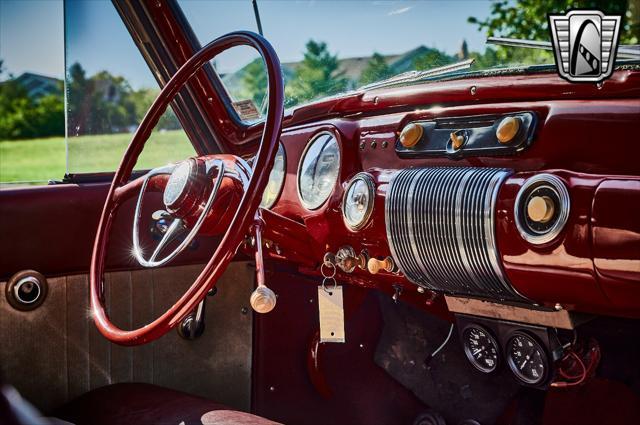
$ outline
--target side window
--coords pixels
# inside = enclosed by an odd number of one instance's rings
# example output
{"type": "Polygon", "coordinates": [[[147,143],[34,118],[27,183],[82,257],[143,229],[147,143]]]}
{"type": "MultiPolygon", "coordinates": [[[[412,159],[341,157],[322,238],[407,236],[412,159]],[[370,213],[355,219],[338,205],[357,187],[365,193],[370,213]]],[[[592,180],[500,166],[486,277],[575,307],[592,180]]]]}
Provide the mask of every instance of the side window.
{"type": "MultiPolygon", "coordinates": [[[[65,39],[67,138],[67,173],[72,174],[106,172],[115,170],[138,125],[159,91],[158,85],[111,2],[89,2],[81,0],[67,0],[65,8],[65,39]]],[[[136,164],[136,169],[146,169],[183,159],[194,154],[194,149],[172,110],[168,109],[157,125],[136,164]]]]}
{"type": "MultiPolygon", "coordinates": [[[[114,171],[139,123],[159,91],[158,85],[111,2],[104,1],[65,0],[64,5],[59,2],[13,2],[3,3],[0,15],[0,38],[3,42],[0,58],[0,187],[13,187],[20,185],[46,184],[50,180],[62,180],[65,174],[97,173],[114,171]],[[33,27],[34,22],[40,22],[36,31],[33,27]]],[[[146,169],[183,159],[194,154],[194,149],[170,108],[161,119],[136,164],[136,169],[146,169]]]]}
{"type": "Polygon", "coordinates": [[[42,184],[47,184],[49,179],[62,179],[65,173],[64,106],[63,5],[59,2],[0,2],[0,188],[42,184]],[[38,30],[34,30],[34,21],[43,23],[38,30]]]}

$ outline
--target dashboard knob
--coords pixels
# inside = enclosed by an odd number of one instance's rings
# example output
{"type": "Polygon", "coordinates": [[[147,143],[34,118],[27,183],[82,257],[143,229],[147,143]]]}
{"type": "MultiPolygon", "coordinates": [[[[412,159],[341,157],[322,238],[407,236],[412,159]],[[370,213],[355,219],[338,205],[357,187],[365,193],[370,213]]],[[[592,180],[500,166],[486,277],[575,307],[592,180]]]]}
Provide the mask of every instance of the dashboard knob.
{"type": "Polygon", "coordinates": [[[382,270],[389,272],[393,272],[395,265],[391,257],[387,257],[383,260],[379,260],[375,258],[369,258],[367,265],[368,271],[372,274],[378,274],[382,270]]]}
{"type": "Polygon", "coordinates": [[[498,140],[501,144],[507,144],[511,142],[515,137],[520,129],[521,123],[520,118],[516,117],[505,117],[500,123],[496,131],[496,136],[498,140]]]}
{"type": "Polygon", "coordinates": [[[451,144],[453,149],[456,150],[460,149],[464,144],[465,142],[465,137],[463,133],[459,132],[452,132],[450,135],[451,144]]]}
{"type": "Polygon", "coordinates": [[[415,146],[419,142],[423,135],[424,131],[423,127],[420,124],[410,123],[404,127],[401,133],[399,138],[401,145],[407,148],[411,148],[415,146]]]}
{"type": "Polygon", "coordinates": [[[532,221],[542,223],[546,223],[551,220],[553,216],[555,211],[555,207],[554,202],[550,197],[546,196],[533,196],[529,201],[527,205],[527,214],[532,221]]]}
{"type": "Polygon", "coordinates": [[[252,307],[256,312],[264,314],[272,311],[276,304],[277,299],[275,293],[269,288],[265,286],[258,286],[253,292],[250,298],[250,303],[252,307]]]}

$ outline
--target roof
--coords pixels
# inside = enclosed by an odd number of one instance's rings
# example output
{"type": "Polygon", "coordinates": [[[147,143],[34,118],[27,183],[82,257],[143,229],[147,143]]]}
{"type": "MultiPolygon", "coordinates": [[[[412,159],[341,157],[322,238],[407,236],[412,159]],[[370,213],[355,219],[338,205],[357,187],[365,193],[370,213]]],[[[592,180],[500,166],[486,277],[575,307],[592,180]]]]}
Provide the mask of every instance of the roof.
{"type": "Polygon", "coordinates": [[[14,80],[26,90],[29,97],[36,98],[47,95],[61,92],[62,81],[58,79],[38,74],[27,72],[25,72],[14,80]]]}

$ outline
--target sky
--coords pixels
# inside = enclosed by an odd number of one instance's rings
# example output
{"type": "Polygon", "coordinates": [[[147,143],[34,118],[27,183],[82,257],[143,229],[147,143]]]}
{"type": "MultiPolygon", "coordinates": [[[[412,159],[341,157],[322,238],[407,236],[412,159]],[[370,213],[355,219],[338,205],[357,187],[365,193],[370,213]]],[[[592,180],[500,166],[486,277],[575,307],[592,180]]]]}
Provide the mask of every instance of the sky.
{"type": "MultiPolygon", "coordinates": [[[[298,61],[302,58],[305,44],[310,38],[327,42],[330,51],[341,57],[368,56],[375,52],[386,54],[402,53],[421,45],[437,48],[451,54],[459,50],[462,40],[466,40],[471,51],[483,51],[485,37],[475,26],[466,22],[469,16],[484,18],[489,14],[490,3],[486,1],[364,1],[333,1],[259,0],[260,13],[265,36],[274,46],[282,62],[298,61]]],[[[90,75],[103,70],[126,77],[134,88],[155,86],[155,82],[110,1],[68,0],[66,9],[68,50],[67,63],[80,62],[90,75]]],[[[17,76],[26,70],[60,78],[64,75],[64,13],[62,0],[0,0],[0,57],[5,60],[4,67],[17,76]]],[[[250,0],[221,1],[179,0],[180,5],[202,44],[233,30],[257,30],[250,0]]],[[[218,69],[222,72],[234,71],[256,57],[247,49],[237,48],[217,60],[218,69]]]]}
{"type": "Polygon", "coordinates": [[[32,71],[53,77],[62,78],[64,71],[63,12],[62,1],[52,0],[0,0],[0,59],[4,59],[4,66],[7,70],[17,76],[26,71],[32,71]]]}

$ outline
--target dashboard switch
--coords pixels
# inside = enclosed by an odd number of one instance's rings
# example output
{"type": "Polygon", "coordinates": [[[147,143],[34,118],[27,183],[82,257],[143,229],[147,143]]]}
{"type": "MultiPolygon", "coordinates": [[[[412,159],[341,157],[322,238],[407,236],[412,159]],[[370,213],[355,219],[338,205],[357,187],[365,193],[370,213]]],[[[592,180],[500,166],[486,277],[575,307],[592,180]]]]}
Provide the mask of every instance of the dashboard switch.
{"type": "Polygon", "coordinates": [[[368,271],[372,274],[378,274],[382,270],[389,272],[393,272],[395,265],[391,257],[387,257],[383,260],[379,260],[376,258],[369,258],[367,265],[368,271]]]}
{"type": "Polygon", "coordinates": [[[419,142],[423,135],[424,131],[423,127],[420,124],[410,123],[405,126],[401,133],[399,138],[400,144],[406,148],[411,148],[415,146],[419,142]]]}
{"type": "Polygon", "coordinates": [[[519,131],[521,124],[520,118],[516,117],[505,117],[498,126],[496,130],[496,137],[501,144],[507,144],[514,140],[519,131]]]}
{"type": "Polygon", "coordinates": [[[363,270],[367,267],[368,256],[366,250],[363,250],[358,256],[352,247],[347,245],[340,248],[337,252],[334,258],[335,264],[343,271],[347,273],[352,273],[356,267],[363,270]]]}

